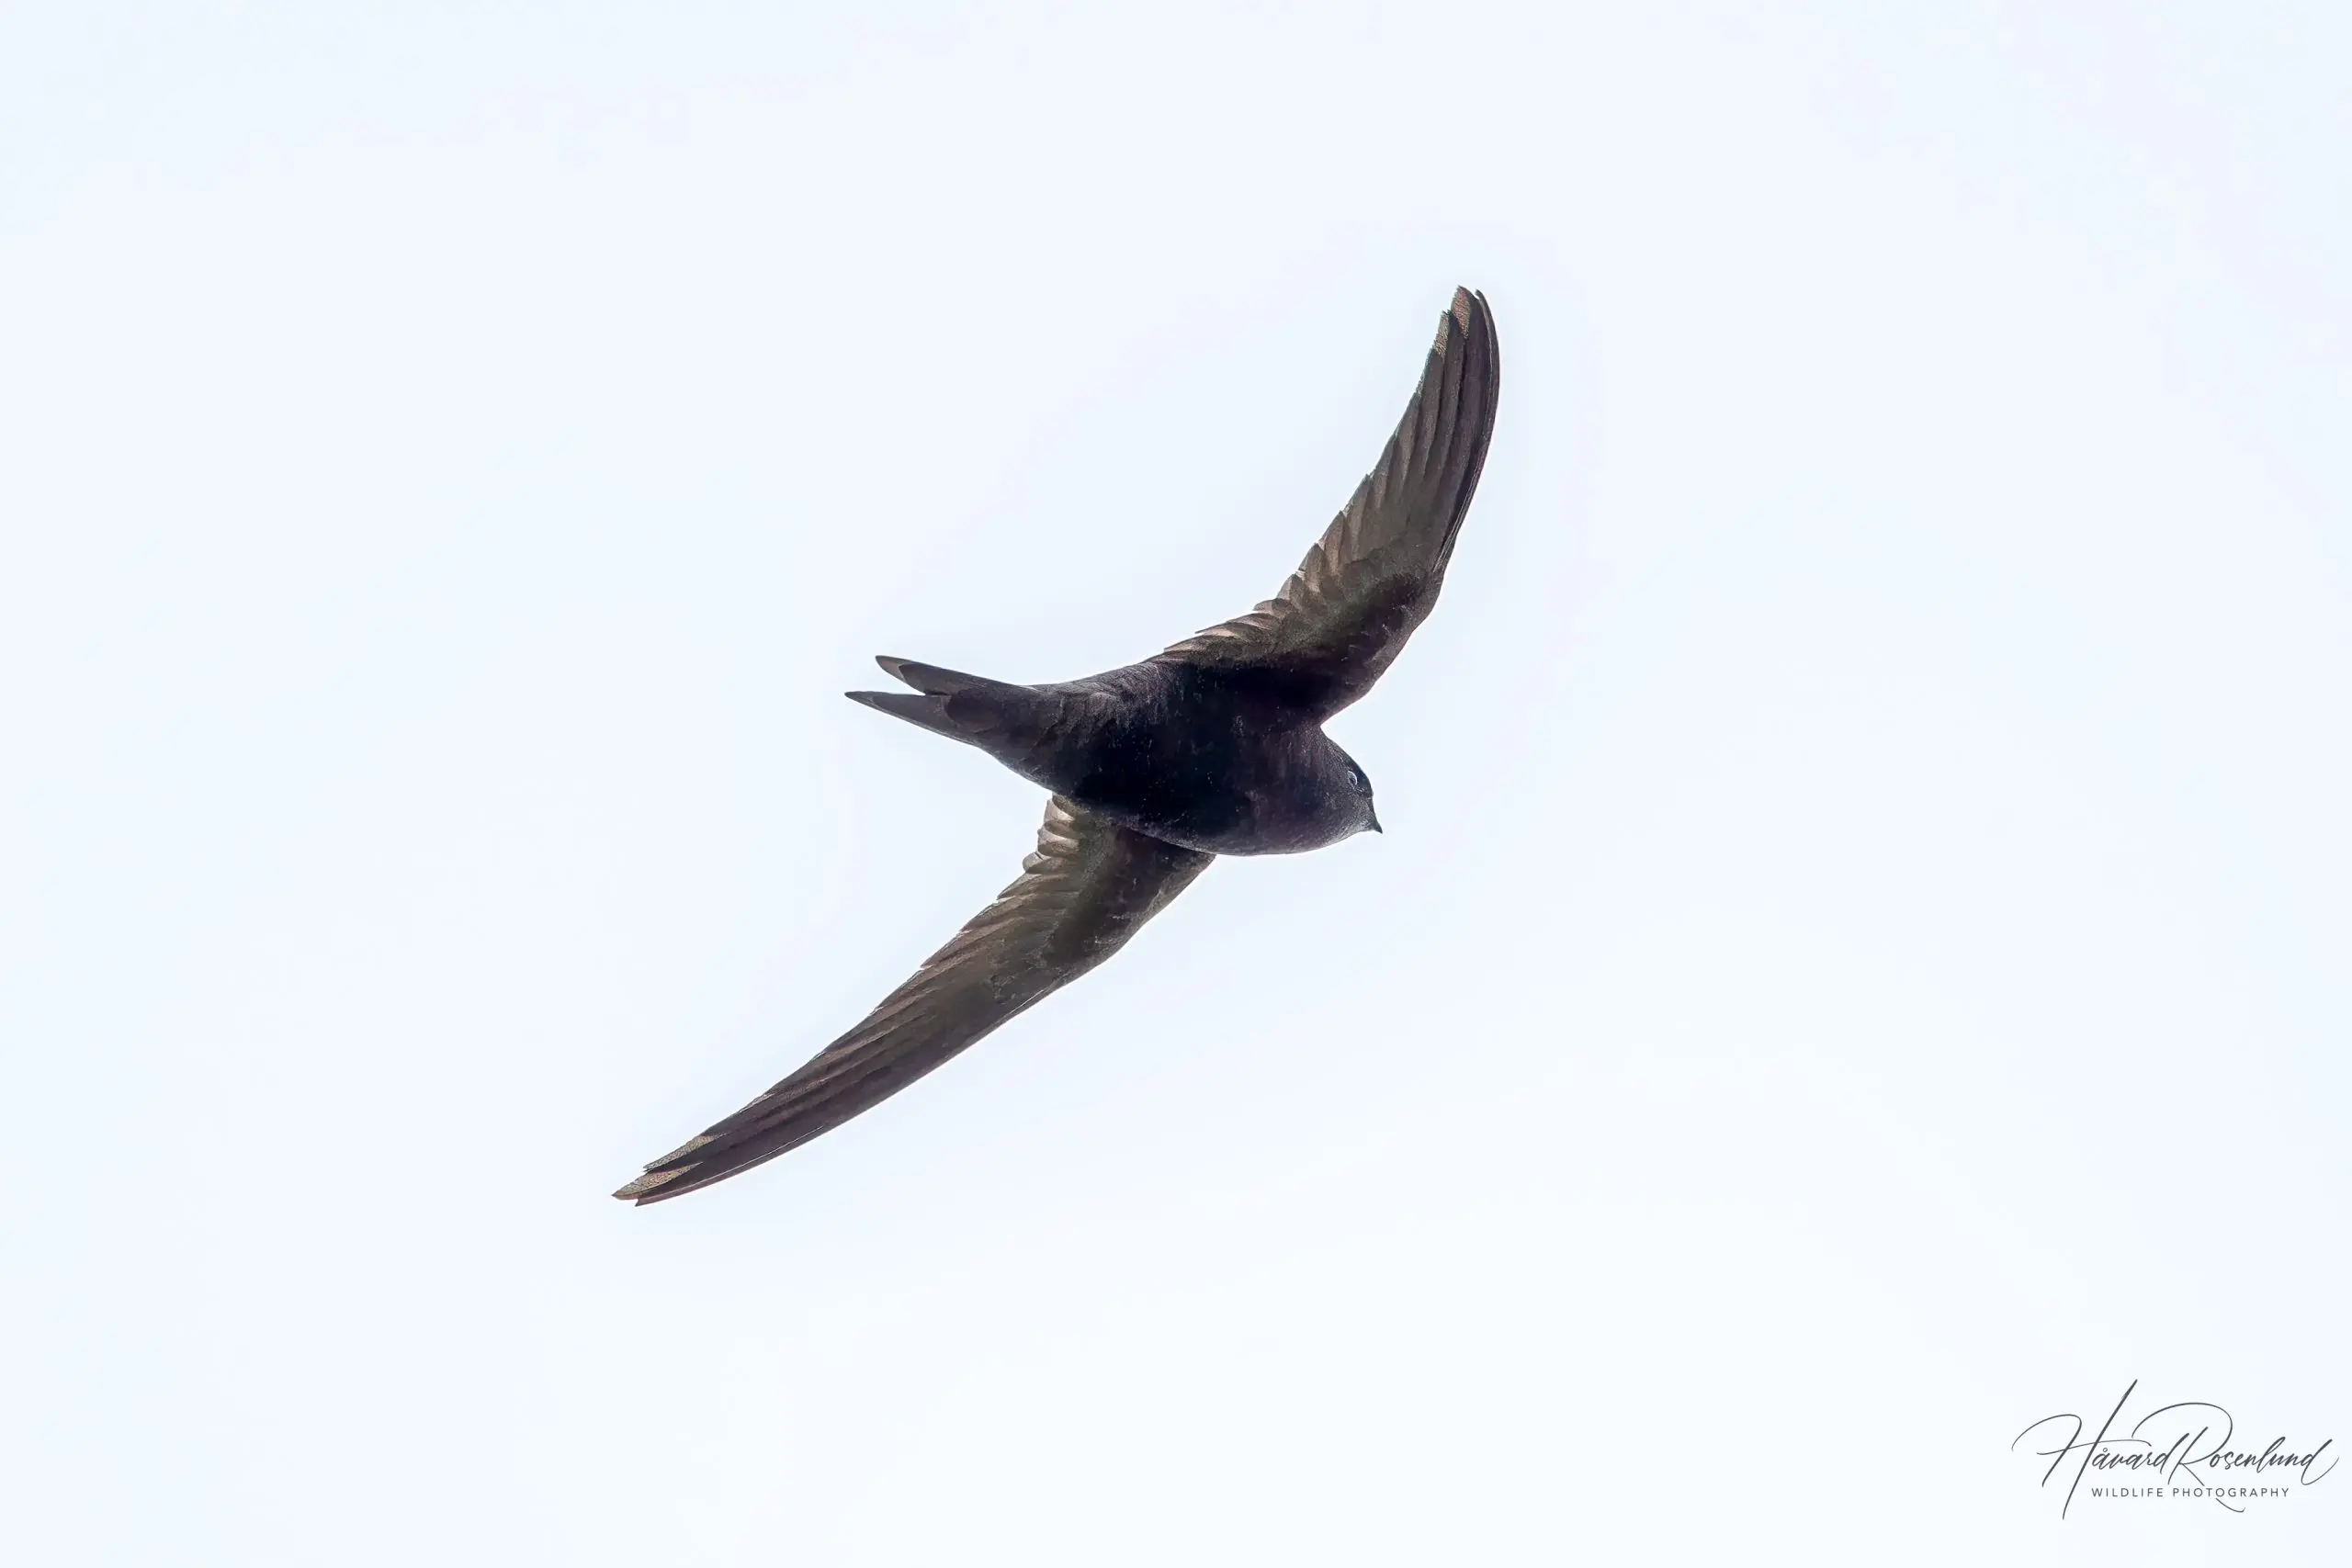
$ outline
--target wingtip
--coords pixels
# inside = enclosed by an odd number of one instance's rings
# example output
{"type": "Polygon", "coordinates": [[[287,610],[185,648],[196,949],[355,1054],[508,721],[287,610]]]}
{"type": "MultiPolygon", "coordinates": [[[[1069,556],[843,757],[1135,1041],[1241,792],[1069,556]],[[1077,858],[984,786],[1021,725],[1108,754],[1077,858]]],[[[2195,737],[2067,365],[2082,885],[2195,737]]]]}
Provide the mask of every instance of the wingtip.
{"type": "Polygon", "coordinates": [[[1446,314],[1442,318],[1431,355],[1439,358],[1454,358],[1458,349],[1473,364],[1484,364],[1484,376],[1490,383],[1496,377],[1498,361],[1497,333],[1491,310],[1483,294],[1465,286],[1457,287],[1446,314]]]}
{"type": "Polygon", "coordinates": [[[611,1194],[615,1199],[641,1204],[676,1194],[657,1190],[695,1168],[693,1164],[673,1164],[712,1142],[712,1136],[707,1133],[691,1139],[646,1167],[643,1173],[611,1194]]]}
{"type": "Polygon", "coordinates": [[[695,1168],[689,1166],[662,1170],[650,1170],[611,1193],[614,1198],[641,1205],[677,1194],[659,1190],[695,1168]]]}
{"type": "Polygon", "coordinates": [[[1455,327],[1465,333],[1470,332],[1476,321],[1488,311],[1484,295],[1465,286],[1458,286],[1453,293],[1446,313],[1455,327]]]}

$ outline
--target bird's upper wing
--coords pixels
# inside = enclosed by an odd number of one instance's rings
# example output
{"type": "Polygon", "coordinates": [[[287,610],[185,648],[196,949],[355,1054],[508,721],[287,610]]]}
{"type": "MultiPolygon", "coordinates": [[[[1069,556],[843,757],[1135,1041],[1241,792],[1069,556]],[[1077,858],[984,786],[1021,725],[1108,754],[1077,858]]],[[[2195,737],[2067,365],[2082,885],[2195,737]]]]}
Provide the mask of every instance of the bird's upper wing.
{"type": "Polygon", "coordinates": [[[614,1195],[646,1204],[709,1185],[797,1146],[865,1111],[933,1069],[1036,1001],[1102,962],[1205,868],[1214,855],[1177,847],[1121,827],[1065,797],[1054,796],[1048,803],[1036,850],[1024,860],[1023,874],[854,1028],[741,1111],[656,1162],[614,1195]]]}
{"type": "Polygon", "coordinates": [[[1499,388],[1498,344],[1484,297],[1458,288],[1440,327],[1414,397],[1374,469],[1275,597],[1256,609],[1172,646],[1155,660],[1248,674],[1295,705],[1325,717],[1365,694],[1433,607],[1454,542],[1476,487],[1493,426],[1499,388]]]}

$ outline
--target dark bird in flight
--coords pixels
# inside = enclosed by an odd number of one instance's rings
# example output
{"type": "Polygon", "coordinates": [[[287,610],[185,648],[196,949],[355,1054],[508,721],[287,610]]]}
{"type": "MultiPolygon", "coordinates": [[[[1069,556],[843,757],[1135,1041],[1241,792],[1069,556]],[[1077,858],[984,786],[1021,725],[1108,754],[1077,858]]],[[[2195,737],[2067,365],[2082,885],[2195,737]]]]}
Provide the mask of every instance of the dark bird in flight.
{"type": "Polygon", "coordinates": [[[1322,731],[1321,723],[1367,693],[1432,609],[1487,452],[1499,388],[1498,345],[1486,300],[1466,289],[1454,292],[1410,404],[1374,468],[1274,598],[1138,663],[1069,682],[1021,686],[886,656],[878,663],[910,693],[850,693],[852,699],[978,749],[1051,793],[1036,847],[1017,879],[859,1024],[744,1108],[651,1164],[614,1196],[647,1204],[720,1181],[811,1140],[895,1093],[1110,956],[1219,856],[1314,851],[1379,825],[1364,772],[1322,731]]]}

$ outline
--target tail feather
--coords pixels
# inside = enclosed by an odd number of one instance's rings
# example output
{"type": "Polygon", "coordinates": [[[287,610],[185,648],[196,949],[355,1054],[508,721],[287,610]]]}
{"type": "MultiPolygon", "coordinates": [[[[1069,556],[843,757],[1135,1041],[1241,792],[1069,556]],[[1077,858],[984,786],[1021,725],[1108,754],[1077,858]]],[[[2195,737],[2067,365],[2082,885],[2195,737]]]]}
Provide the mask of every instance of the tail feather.
{"type": "Polygon", "coordinates": [[[914,689],[911,693],[850,692],[853,701],[985,751],[1021,776],[1051,790],[1065,793],[1079,786],[1093,740],[1119,715],[1116,698],[1077,682],[1032,688],[886,656],[876,660],[886,671],[914,689]]]}
{"type": "Polygon", "coordinates": [[[844,694],[852,700],[876,710],[889,714],[951,739],[977,743],[977,738],[947,716],[947,699],[941,695],[854,691],[844,694]]]}
{"type": "Polygon", "coordinates": [[[915,689],[913,693],[847,692],[853,701],[989,752],[1019,772],[1027,772],[1032,748],[1042,739],[1049,715],[1046,701],[1034,689],[886,656],[876,660],[891,675],[915,689]]]}
{"type": "Polygon", "coordinates": [[[890,675],[922,694],[944,697],[969,693],[980,693],[1006,696],[1028,692],[1026,688],[915,661],[887,656],[876,656],[876,663],[890,675]]]}

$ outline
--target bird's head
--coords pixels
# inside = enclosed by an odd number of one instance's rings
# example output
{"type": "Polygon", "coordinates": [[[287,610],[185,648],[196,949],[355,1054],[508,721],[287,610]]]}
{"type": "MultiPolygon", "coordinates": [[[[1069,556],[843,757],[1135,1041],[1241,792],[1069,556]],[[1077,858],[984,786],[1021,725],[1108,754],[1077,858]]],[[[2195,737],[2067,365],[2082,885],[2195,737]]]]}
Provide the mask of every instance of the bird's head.
{"type": "Polygon", "coordinates": [[[1329,748],[1333,767],[1327,800],[1345,825],[1347,834],[1368,830],[1377,833],[1383,831],[1375,812],[1372,784],[1361,766],[1334,744],[1329,748]]]}

